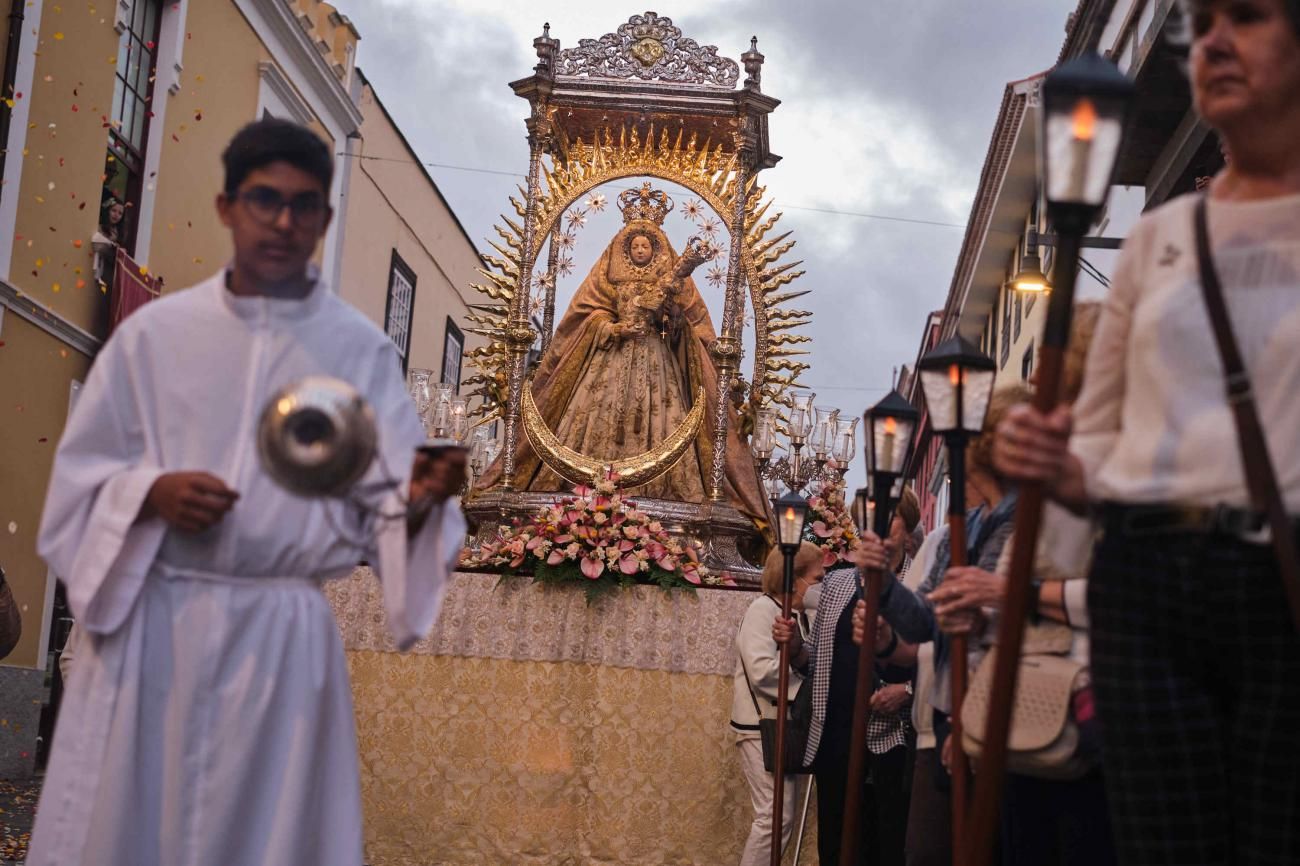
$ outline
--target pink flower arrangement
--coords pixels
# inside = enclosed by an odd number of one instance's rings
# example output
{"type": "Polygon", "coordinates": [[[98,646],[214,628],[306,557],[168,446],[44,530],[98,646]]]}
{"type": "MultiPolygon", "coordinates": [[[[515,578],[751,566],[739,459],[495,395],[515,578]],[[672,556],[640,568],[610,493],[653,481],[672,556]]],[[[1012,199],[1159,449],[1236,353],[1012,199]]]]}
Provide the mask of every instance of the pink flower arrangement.
{"type": "Polygon", "coordinates": [[[553,582],[586,581],[589,600],[612,588],[640,583],[655,583],[666,589],[725,584],[725,577],[714,576],[701,564],[698,543],[684,543],[671,537],[660,522],[652,519],[621,495],[614,476],[593,486],[576,486],[573,496],[542,508],[527,522],[516,519],[510,526],[501,526],[495,539],[482,545],[477,553],[466,552],[461,558],[464,566],[499,568],[506,577],[521,569],[532,569],[534,581],[553,582]]]}
{"type": "Polygon", "coordinates": [[[819,492],[808,499],[809,509],[805,533],[809,540],[823,549],[823,565],[828,568],[838,562],[847,560],[850,552],[859,540],[858,532],[845,505],[844,488],[839,483],[827,482],[819,492]]]}

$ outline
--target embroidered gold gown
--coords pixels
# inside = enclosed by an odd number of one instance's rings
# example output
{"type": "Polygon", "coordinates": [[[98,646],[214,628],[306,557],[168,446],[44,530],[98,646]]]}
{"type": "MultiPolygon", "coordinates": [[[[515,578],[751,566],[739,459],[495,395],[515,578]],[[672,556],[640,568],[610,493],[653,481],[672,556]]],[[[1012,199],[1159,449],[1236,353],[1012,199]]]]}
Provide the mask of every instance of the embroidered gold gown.
{"type": "MultiPolygon", "coordinates": [[[[708,311],[692,279],[673,275],[677,257],[666,235],[654,221],[631,221],[615,237],[576,292],[533,379],[532,387],[542,417],[563,443],[583,454],[610,461],[642,453],[661,443],[679,425],[692,406],[697,387],[705,388],[706,420],[693,448],[667,474],[630,492],[634,495],[690,502],[704,501],[713,452],[713,420],[718,398],[717,373],[707,348],[716,338],[708,311]],[[639,234],[651,238],[655,254],[645,266],[635,266],[630,254],[631,239],[639,234]]],[[[746,448],[736,434],[736,417],[732,415],[724,478],[724,494],[733,506],[762,525],[766,518],[761,489],[746,448]]],[[[570,486],[543,465],[521,435],[517,451],[516,478],[518,489],[541,491],[565,490],[570,486]]],[[[500,461],[483,476],[485,488],[500,481],[500,461]]]]}

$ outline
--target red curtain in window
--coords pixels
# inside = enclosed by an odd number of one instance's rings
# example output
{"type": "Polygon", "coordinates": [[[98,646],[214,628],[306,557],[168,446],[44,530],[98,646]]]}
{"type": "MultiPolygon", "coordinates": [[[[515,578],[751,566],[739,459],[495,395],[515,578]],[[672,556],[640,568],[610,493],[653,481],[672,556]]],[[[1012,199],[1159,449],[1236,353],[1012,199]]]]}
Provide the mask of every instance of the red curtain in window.
{"type": "Polygon", "coordinates": [[[140,268],[122,248],[118,247],[116,251],[109,312],[109,333],[111,334],[124,319],[148,302],[157,298],[161,294],[162,280],[141,272],[140,268]]]}

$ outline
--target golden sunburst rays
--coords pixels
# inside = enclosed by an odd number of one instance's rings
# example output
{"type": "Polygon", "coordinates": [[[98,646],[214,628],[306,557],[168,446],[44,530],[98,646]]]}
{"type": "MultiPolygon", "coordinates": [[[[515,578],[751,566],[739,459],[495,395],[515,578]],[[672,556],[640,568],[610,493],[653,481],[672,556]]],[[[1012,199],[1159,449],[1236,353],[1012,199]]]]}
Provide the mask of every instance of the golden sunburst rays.
{"type": "MultiPolygon", "coordinates": [[[[723,226],[729,224],[739,186],[735,158],[723,145],[679,130],[675,135],[652,125],[644,136],[633,126],[604,130],[591,142],[569,141],[560,133],[555,155],[543,168],[543,188],[537,202],[537,219],[531,258],[537,262],[551,231],[565,232],[564,214],[583,197],[605,199],[594,191],[604,184],[632,177],[654,177],[686,187],[717,215],[723,226]]],[[[793,406],[789,393],[809,364],[794,359],[809,353],[799,345],[811,342],[809,336],[792,332],[808,323],[811,312],[783,306],[809,292],[782,290],[804,274],[800,261],[784,261],[796,246],[790,232],[775,231],[782,215],[774,211],[754,176],[746,184],[745,232],[740,265],[754,313],[755,355],[749,398],[755,408],[780,407],[793,406]]],[[[479,272],[486,280],[472,286],[487,302],[472,306],[468,331],[485,338],[487,342],[466,354],[475,373],[465,381],[471,395],[483,401],[476,411],[484,415],[503,408],[507,397],[510,351],[506,333],[523,262],[527,192],[520,187],[519,196],[509,198],[515,218],[503,214],[479,272]]]]}

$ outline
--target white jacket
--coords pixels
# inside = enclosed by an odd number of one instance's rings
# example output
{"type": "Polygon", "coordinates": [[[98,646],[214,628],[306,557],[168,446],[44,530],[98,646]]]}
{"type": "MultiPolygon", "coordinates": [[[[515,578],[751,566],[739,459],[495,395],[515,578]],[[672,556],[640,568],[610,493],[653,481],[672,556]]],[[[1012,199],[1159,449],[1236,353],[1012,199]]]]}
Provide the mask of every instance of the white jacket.
{"type": "MultiPolygon", "coordinates": [[[[774,718],[779,681],[779,649],[772,637],[772,626],[781,613],[781,608],[777,601],[766,595],[760,595],[749,606],[743,618],[735,639],[737,655],[734,677],[731,725],[738,741],[759,738],[759,716],[755,709],[755,700],[762,711],[763,717],[774,718]]],[[[797,672],[790,670],[787,698],[793,701],[803,680],[797,672]]],[[[796,617],[800,622],[806,640],[807,636],[803,628],[802,618],[796,617]]]]}

